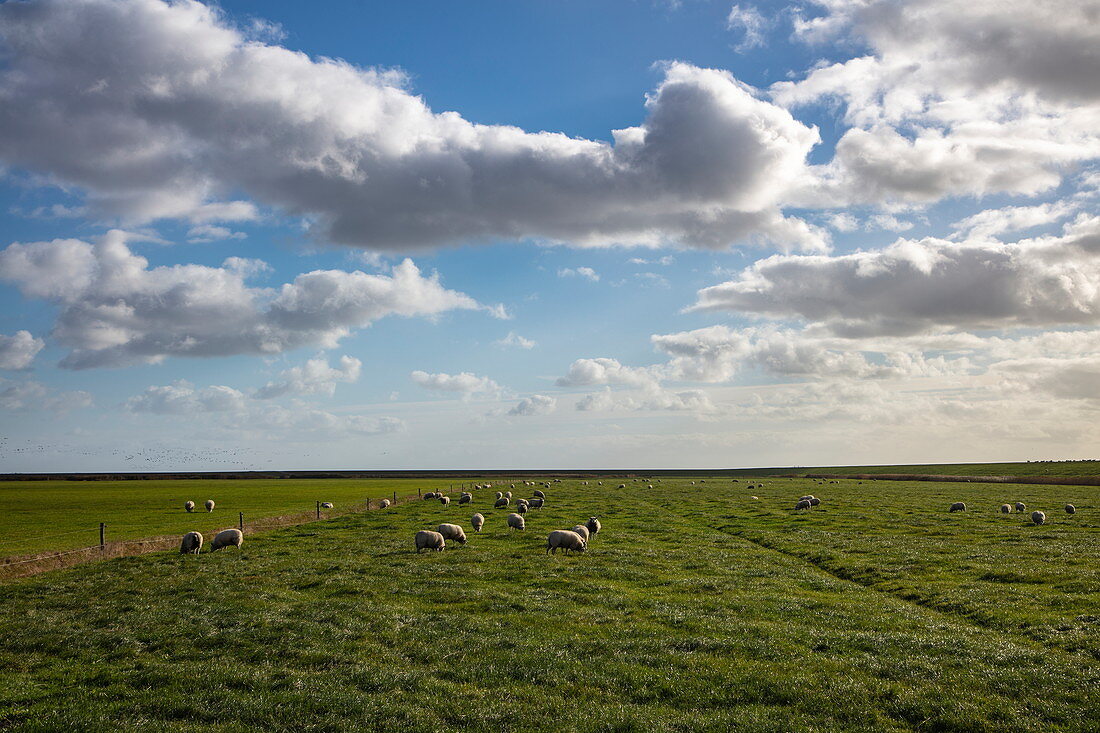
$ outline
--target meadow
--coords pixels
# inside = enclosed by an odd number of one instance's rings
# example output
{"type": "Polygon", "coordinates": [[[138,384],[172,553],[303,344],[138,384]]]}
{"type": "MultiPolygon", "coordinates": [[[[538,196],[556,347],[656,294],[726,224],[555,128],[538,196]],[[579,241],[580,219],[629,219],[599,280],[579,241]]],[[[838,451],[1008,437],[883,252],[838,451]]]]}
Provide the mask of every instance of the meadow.
{"type": "Polygon", "coordinates": [[[730,471],[732,475],[755,476],[759,475],[808,474],[829,474],[842,475],[865,474],[910,474],[967,476],[1056,477],[1063,478],[1100,477],[1100,460],[1080,460],[1076,461],[1046,461],[995,463],[931,464],[919,464],[816,467],[741,469],[730,471]]]}
{"type": "Polygon", "coordinates": [[[192,556],[163,552],[95,563],[0,585],[0,729],[33,731],[134,730],[168,731],[509,730],[600,731],[1096,731],[1100,699],[1100,501],[1096,487],[792,479],[694,478],[654,481],[552,483],[546,507],[529,512],[525,532],[510,532],[489,491],[478,491],[473,508],[421,501],[248,536],[242,549],[192,556]],[[604,525],[584,555],[544,555],[546,533],[596,515],[604,525]],[[412,535],[446,520],[466,526],[469,544],[416,555],[412,535]],[[806,492],[823,499],[813,511],[793,512],[794,500],[806,492]],[[998,514],[1001,502],[1027,502],[1028,514],[998,514]],[[469,532],[469,515],[476,510],[488,517],[482,534],[469,532]],[[1049,523],[1038,527],[1027,520],[1032,508],[1047,511],[1049,523]],[[947,513],[952,501],[967,501],[967,513],[947,513]]]}

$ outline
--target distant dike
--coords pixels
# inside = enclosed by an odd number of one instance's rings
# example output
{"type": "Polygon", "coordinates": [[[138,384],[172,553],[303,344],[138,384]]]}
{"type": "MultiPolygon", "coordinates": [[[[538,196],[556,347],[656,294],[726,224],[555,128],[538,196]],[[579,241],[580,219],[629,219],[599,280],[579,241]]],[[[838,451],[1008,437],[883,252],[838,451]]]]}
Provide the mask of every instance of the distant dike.
{"type": "Polygon", "coordinates": [[[316,479],[422,479],[504,477],[524,478],[539,477],[564,478],[635,477],[672,477],[789,478],[996,483],[1100,486],[1100,476],[979,476],[907,473],[903,474],[801,472],[797,469],[762,468],[758,469],[668,469],[652,470],[618,469],[580,470],[350,470],[235,471],[193,472],[20,473],[0,474],[0,481],[38,481],[51,480],[74,481],[177,480],[230,480],[253,479],[275,480],[316,479]]]}

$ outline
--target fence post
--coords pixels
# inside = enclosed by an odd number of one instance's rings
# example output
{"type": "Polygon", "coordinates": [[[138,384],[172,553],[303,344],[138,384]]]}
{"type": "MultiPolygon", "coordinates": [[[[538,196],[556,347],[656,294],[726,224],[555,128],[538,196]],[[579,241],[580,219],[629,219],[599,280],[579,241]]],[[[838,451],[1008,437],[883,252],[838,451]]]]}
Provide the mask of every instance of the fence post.
{"type": "Polygon", "coordinates": [[[319,519],[321,514],[320,511],[320,501],[316,501],[316,518],[319,519]]]}
{"type": "Polygon", "coordinates": [[[396,505],[397,501],[396,492],[397,491],[393,492],[393,504],[396,505]]]}
{"type": "Polygon", "coordinates": [[[421,490],[418,486],[418,498],[421,498],[421,490]]]}
{"type": "Polygon", "coordinates": [[[239,528],[243,533],[244,523],[243,516],[243,512],[239,512],[239,528]]]}
{"type": "Polygon", "coordinates": [[[99,526],[100,538],[100,545],[101,549],[105,549],[105,530],[106,524],[101,522],[99,526]]]}
{"type": "Polygon", "coordinates": [[[370,508],[370,498],[367,498],[366,501],[366,508],[369,512],[370,508]]]}

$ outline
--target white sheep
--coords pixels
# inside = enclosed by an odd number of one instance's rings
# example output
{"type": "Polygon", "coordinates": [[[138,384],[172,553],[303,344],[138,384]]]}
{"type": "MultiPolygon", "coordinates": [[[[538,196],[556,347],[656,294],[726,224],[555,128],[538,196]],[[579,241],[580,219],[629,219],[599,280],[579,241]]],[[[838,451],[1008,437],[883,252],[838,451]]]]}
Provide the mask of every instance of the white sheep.
{"type": "Polygon", "coordinates": [[[584,552],[587,548],[587,544],[584,538],[575,532],[568,530],[554,530],[548,536],[546,554],[552,553],[556,554],[556,550],[560,548],[567,554],[571,552],[584,552]]]}
{"type": "Polygon", "coordinates": [[[499,497],[494,504],[494,508],[503,508],[507,507],[509,503],[508,499],[504,497],[499,497]]]}
{"type": "Polygon", "coordinates": [[[1071,504],[1066,504],[1064,508],[1067,514],[1075,514],[1076,510],[1075,506],[1071,504]]]}
{"type": "Polygon", "coordinates": [[[818,506],[820,503],[820,499],[816,497],[809,499],[811,506],[818,506]]]}
{"type": "Polygon", "coordinates": [[[195,502],[188,500],[184,506],[185,510],[189,513],[193,512],[195,508],[195,502]]]}
{"type": "Polygon", "coordinates": [[[321,508],[326,509],[332,509],[334,505],[330,502],[322,502],[320,505],[321,508]]]}
{"type": "Polygon", "coordinates": [[[445,506],[450,504],[450,498],[446,496],[441,496],[439,499],[440,503],[445,506]]]}
{"type": "Polygon", "coordinates": [[[204,505],[208,512],[212,512],[215,506],[215,501],[207,499],[204,505]]]}
{"type": "Polygon", "coordinates": [[[391,503],[389,499],[382,499],[380,502],[380,509],[384,509],[390,506],[391,503]]]}
{"type": "Polygon", "coordinates": [[[964,502],[954,502],[950,507],[949,511],[951,512],[962,511],[966,512],[966,506],[964,502]]]}
{"type": "Polygon", "coordinates": [[[1015,504],[1015,508],[1017,512],[1024,512],[1026,509],[1026,505],[1022,502],[1016,502],[1015,504]]]}
{"type": "Polygon", "coordinates": [[[813,495],[805,495],[801,497],[800,497],[799,501],[807,501],[811,500],[815,498],[813,495]]]}
{"type": "Polygon", "coordinates": [[[425,492],[422,498],[425,500],[432,500],[437,498],[437,494],[434,492],[425,492]]]}
{"type": "Polygon", "coordinates": [[[1012,508],[1008,503],[1002,504],[1000,508],[1000,512],[1006,514],[1012,513],[1012,508]]]}
{"type": "Polygon", "coordinates": [[[480,532],[484,524],[485,519],[481,513],[474,513],[471,518],[471,523],[473,528],[475,532],[480,532]]]}
{"type": "Polygon", "coordinates": [[[626,487],[626,485],[625,484],[621,484],[617,487],[620,489],[625,489],[626,487]]]}
{"type": "Polygon", "coordinates": [[[415,538],[416,550],[418,555],[423,549],[438,551],[443,551],[445,548],[445,541],[443,535],[435,531],[425,530],[421,530],[416,533],[415,538]]]}
{"type": "Polygon", "coordinates": [[[180,554],[199,554],[204,541],[202,534],[196,531],[192,531],[187,533],[183,536],[180,548],[180,554]]]}
{"type": "Polygon", "coordinates": [[[569,530],[578,534],[584,539],[587,544],[588,539],[589,541],[590,533],[588,527],[582,524],[578,524],[580,525],[576,525],[569,530]]]}
{"type": "Polygon", "coordinates": [[[512,492],[510,491],[506,491],[503,496],[508,499],[512,499],[512,492]]]}
{"type": "Polygon", "coordinates": [[[528,502],[531,508],[540,508],[544,506],[544,499],[537,497],[535,497],[528,502]]]}
{"type": "Polygon", "coordinates": [[[463,493],[460,497],[457,503],[461,505],[464,504],[469,504],[472,500],[472,496],[468,493],[463,493]]]}
{"type": "Polygon", "coordinates": [[[759,497],[757,496],[751,496],[750,498],[754,500],[759,500],[759,497]]]}
{"type": "Polygon", "coordinates": [[[451,524],[440,524],[437,528],[437,532],[447,540],[457,541],[461,544],[465,544],[467,539],[463,529],[459,525],[451,524]]]}
{"type": "Polygon", "coordinates": [[[811,509],[812,505],[809,499],[802,499],[797,502],[795,509],[800,510],[811,509]]]}
{"type": "Polygon", "coordinates": [[[1046,516],[1044,512],[1040,511],[1033,511],[1031,515],[1031,519],[1034,524],[1039,525],[1044,524],[1046,520],[1046,516]]]}
{"type": "Polygon", "coordinates": [[[524,517],[516,513],[512,513],[507,516],[507,524],[509,528],[517,530],[525,530],[525,522],[524,517]]]}
{"type": "Polygon", "coordinates": [[[211,544],[211,553],[225,547],[233,546],[240,548],[243,543],[243,533],[238,529],[225,529],[216,534],[211,544]]]}
{"type": "Polygon", "coordinates": [[[598,519],[594,516],[589,518],[585,524],[589,531],[590,535],[594,535],[600,532],[602,526],[598,519]]]}
{"type": "Polygon", "coordinates": [[[525,503],[517,503],[516,511],[520,514],[524,514],[528,513],[528,505],[525,503]]]}
{"type": "Polygon", "coordinates": [[[503,498],[503,493],[498,491],[496,494],[495,499],[498,500],[502,498],[503,498]]]}
{"type": "Polygon", "coordinates": [[[546,498],[545,497],[545,493],[541,490],[537,489],[533,491],[533,496],[542,499],[546,498]]]}

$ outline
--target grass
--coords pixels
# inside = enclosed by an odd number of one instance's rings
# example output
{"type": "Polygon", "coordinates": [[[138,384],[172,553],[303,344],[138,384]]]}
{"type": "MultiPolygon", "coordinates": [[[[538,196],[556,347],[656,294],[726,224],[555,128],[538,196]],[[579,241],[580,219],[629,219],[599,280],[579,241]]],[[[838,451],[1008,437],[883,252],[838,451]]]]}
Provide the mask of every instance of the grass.
{"type": "Polygon", "coordinates": [[[1078,461],[1047,461],[1004,463],[922,464],[896,465],[815,467],[740,469],[731,471],[731,475],[760,476],[790,474],[832,474],[841,475],[864,474],[912,474],[978,476],[1051,477],[1100,477],[1100,460],[1082,460],[1078,461]]]}
{"type": "Polygon", "coordinates": [[[416,495],[418,487],[426,491],[447,487],[450,482],[409,479],[370,480],[330,479],[263,480],[231,480],[13,481],[0,482],[0,557],[89,546],[99,543],[99,522],[106,523],[109,540],[137,539],[165,534],[182,534],[193,529],[205,532],[238,524],[238,512],[244,512],[246,520],[314,511],[317,501],[332,501],[336,512],[364,506],[367,498],[416,495]],[[188,515],[182,507],[188,499],[196,502],[196,512],[188,515]],[[215,499],[216,507],[211,515],[202,508],[206,499],[215,499]]]}
{"type": "Polygon", "coordinates": [[[771,479],[751,490],[746,480],[665,480],[647,490],[644,483],[553,484],[546,508],[529,513],[527,532],[510,532],[482,491],[474,508],[488,517],[486,529],[463,546],[417,556],[411,549],[414,531],[451,519],[468,526],[469,508],[423,502],[250,536],[241,550],[187,557],[168,552],[102,562],[0,586],[0,729],[28,731],[141,730],[162,731],[515,730],[598,731],[1093,731],[1100,699],[1100,502],[1088,487],[842,481],[823,485],[804,479],[771,479]],[[543,555],[546,532],[581,521],[598,514],[604,527],[585,555],[543,555]],[[1002,502],[1018,500],[1047,511],[1052,523],[1039,528],[995,510],[1002,502]],[[810,513],[788,509],[802,492],[824,498],[810,513]],[[947,504],[966,500],[971,511],[949,515],[947,504]],[[1079,506],[1075,516],[1060,511],[1067,500],[1079,506]]]}

